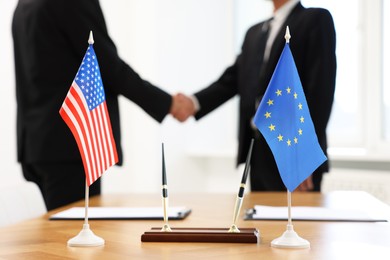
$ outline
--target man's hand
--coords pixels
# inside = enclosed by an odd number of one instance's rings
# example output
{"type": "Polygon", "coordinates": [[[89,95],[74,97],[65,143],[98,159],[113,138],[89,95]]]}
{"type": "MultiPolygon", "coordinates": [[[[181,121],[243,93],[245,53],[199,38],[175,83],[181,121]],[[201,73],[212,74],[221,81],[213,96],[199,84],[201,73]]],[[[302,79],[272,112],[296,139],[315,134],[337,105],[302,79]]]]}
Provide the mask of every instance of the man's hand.
{"type": "Polygon", "coordinates": [[[176,95],[172,96],[172,103],[170,111],[170,114],[179,121],[182,122],[186,121],[189,117],[194,115],[196,111],[195,106],[191,98],[181,93],[177,93],[176,95]]]}
{"type": "Polygon", "coordinates": [[[307,179],[300,184],[296,189],[296,191],[312,191],[314,188],[313,182],[312,180],[312,176],[310,175],[307,179]]]}

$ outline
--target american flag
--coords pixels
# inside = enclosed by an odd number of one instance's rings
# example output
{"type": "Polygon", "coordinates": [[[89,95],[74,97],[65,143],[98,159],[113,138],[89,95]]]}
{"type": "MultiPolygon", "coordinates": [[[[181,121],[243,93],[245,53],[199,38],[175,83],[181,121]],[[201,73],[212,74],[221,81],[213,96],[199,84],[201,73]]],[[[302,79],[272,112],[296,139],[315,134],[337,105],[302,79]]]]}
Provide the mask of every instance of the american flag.
{"type": "Polygon", "coordinates": [[[118,162],[118,157],[114,138],[113,137],[110,120],[105,100],[105,95],[99,67],[96,55],[91,43],[87,50],[80,67],[60,110],[60,114],[70,129],[75,138],[82,158],[88,186],[98,179],[108,168],[118,162]]]}

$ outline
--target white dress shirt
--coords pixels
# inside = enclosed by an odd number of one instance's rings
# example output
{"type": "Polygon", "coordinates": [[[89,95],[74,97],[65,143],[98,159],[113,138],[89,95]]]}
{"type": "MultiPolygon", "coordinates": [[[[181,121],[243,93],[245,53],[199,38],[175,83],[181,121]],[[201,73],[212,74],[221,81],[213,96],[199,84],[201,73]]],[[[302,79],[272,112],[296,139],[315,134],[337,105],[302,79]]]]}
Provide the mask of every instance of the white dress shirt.
{"type": "MultiPolygon", "coordinates": [[[[281,7],[276,11],[274,13],[273,18],[270,22],[269,34],[266,45],[263,62],[269,61],[268,60],[273,43],[281,27],[292,10],[300,1],[301,0],[291,0],[287,2],[281,7]]],[[[190,97],[192,100],[195,107],[196,112],[200,110],[200,106],[199,102],[195,96],[191,95],[190,97]]]]}
{"type": "Polygon", "coordinates": [[[294,7],[301,1],[299,0],[291,0],[287,2],[281,7],[276,11],[274,13],[273,18],[270,22],[270,30],[268,38],[266,45],[266,49],[265,49],[263,62],[267,62],[270,54],[273,43],[277,35],[288,16],[291,12],[294,7]]]}

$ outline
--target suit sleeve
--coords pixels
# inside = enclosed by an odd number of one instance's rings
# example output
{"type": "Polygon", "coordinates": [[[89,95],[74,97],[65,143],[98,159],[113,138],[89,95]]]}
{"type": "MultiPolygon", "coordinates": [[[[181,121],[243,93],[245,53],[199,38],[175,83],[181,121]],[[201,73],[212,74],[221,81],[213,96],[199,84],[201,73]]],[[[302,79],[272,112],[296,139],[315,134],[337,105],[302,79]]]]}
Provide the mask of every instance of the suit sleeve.
{"type": "Polygon", "coordinates": [[[227,101],[238,93],[237,86],[238,86],[237,79],[238,75],[237,71],[238,67],[237,65],[240,58],[239,55],[236,61],[232,66],[227,68],[217,81],[213,83],[209,86],[198,92],[195,95],[199,102],[200,106],[200,110],[195,114],[195,118],[199,119],[215,109],[227,101]]]}
{"type": "Polygon", "coordinates": [[[94,48],[97,55],[103,81],[105,87],[105,91],[113,95],[122,95],[135,103],[139,106],[152,117],[160,123],[168,113],[171,105],[172,99],[170,95],[161,89],[144,80],[127,64],[119,57],[116,47],[114,43],[108,34],[103,14],[98,1],[94,0],[87,1],[82,0],[72,1],[72,4],[64,4],[62,12],[64,17],[61,22],[65,39],[69,41],[69,45],[75,50],[76,55],[80,55],[80,63],[86,49],[89,32],[92,30],[95,39],[94,48]]]}

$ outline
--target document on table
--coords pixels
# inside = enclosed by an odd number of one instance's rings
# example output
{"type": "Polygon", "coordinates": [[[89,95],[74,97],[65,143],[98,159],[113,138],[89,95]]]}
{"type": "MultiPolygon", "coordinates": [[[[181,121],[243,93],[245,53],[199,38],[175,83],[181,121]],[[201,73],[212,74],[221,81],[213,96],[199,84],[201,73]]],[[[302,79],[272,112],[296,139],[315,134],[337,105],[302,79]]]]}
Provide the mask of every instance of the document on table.
{"type": "MultiPolygon", "coordinates": [[[[384,214],[369,212],[363,210],[353,209],[347,209],[316,207],[296,207],[294,205],[291,209],[291,219],[299,221],[303,220],[308,221],[334,221],[379,222],[387,222],[390,218],[384,214]]],[[[255,205],[253,209],[247,210],[244,217],[245,220],[287,220],[288,216],[288,207],[280,207],[259,205],[255,205]]]]}
{"type": "MultiPolygon", "coordinates": [[[[94,220],[158,220],[163,219],[163,211],[162,207],[88,207],[88,218],[94,220]]],[[[49,220],[79,220],[85,218],[85,207],[73,207],[68,209],[54,214],[50,216],[49,220]]],[[[180,220],[185,218],[190,214],[191,210],[185,207],[170,207],[168,210],[168,218],[171,220],[180,220]]]]}

